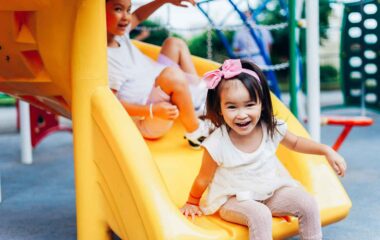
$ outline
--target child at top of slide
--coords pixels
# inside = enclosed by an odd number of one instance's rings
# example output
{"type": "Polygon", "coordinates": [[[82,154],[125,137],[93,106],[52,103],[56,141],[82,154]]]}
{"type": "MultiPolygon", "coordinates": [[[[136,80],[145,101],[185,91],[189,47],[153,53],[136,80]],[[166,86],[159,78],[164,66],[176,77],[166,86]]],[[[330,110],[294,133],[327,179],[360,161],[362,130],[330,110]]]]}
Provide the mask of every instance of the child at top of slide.
{"type": "Polygon", "coordinates": [[[140,7],[131,13],[131,0],[106,0],[108,60],[109,83],[110,87],[117,96],[128,113],[134,120],[139,130],[145,138],[155,139],[164,135],[171,127],[175,119],[179,117],[186,131],[185,136],[192,147],[198,147],[209,132],[207,125],[197,117],[196,110],[202,112],[207,92],[205,84],[201,82],[196,74],[195,68],[191,60],[191,56],[187,46],[182,40],[174,38],[168,38],[164,43],[157,63],[148,58],[131,43],[129,32],[159,8],[167,3],[187,8],[186,2],[194,5],[194,0],[155,0],[140,7]]]}

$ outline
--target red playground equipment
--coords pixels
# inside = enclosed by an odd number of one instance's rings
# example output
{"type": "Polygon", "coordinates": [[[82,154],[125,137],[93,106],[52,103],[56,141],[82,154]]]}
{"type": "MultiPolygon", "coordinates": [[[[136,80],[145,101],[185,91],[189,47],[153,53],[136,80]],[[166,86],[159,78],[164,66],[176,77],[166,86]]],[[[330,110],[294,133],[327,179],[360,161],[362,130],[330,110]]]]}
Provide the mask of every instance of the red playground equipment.
{"type": "Polygon", "coordinates": [[[323,125],[340,125],[344,126],[344,127],[342,131],[335,142],[332,148],[337,151],[340,147],[354,126],[369,126],[373,124],[373,119],[368,117],[362,116],[349,116],[351,117],[343,116],[325,116],[327,117],[323,117],[321,121],[323,125]]]}
{"type": "MultiPolygon", "coordinates": [[[[29,113],[30,118],[30,122],[31,142],[32,148],[35,148],[44,138],[53,133],[59,131],[63,131],[72,132],[72,128],[70,127],[60,125],[58,115],[51,113],[36,107],[32,105],[29,105],[30,110],[29,113]]],[[[17,128],[20,129],[20,112],[19,103],[17,100],[16,104],[17,110],[17,128]]]]}

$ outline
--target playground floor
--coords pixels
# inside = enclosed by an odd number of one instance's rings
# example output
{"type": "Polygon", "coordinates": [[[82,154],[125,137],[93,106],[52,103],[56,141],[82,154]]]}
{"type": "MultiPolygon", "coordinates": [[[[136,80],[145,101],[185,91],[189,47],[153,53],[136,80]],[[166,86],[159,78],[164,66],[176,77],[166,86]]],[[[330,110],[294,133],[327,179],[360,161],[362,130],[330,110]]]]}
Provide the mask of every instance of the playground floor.
{"type": "MultiPolygon", "coordinates": [[[[14,108],[0,108],[0,166],[2,197],[0,205],[0,240],[67,240],[76,239],[76,222],[72,136],[66,132],[56,133],[49,136],[39,144],[33,152],[34,161],[32,165],[24,165],[20,163],[19,135],[16,131],[15,114],[14,108]]],[[[324,240],[380,240],[380,223],[379,219],[380,207],[380,193],[379,189],[380,177],[380,159],[379,155],[380,137],[380,114],[368,111],[366,115],[371,117],[376,121],[372,127],[354,128],[342,146],[340,152],[345,158],[348,164],[347,176],[341,179],[354,205],[348,217],[342,221],[323,228],[324,240]]],[[[332,145],[341,131],[341,127],[323,126],[321,136],[324,143],[332,145]]],[[[322,112],[323,114],[360,115],[359,109],[351,108],[326,108],[322,112]]],[[[295,236],[292,240],[300,239],[295,236]]]]}

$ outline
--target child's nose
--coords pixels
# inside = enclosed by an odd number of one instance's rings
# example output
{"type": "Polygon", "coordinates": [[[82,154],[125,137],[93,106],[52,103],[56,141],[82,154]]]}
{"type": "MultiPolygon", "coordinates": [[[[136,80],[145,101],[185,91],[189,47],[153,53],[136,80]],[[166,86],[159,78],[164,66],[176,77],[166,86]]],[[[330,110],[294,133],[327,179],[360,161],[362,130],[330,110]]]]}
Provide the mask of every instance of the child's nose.
{"type": "Polygon", "coordinates": [[[243,118],[247,117],[247,114],[245,110],[243,109],[239,109],[237,116],[239,119],[243,119],[243,118]]]}
{"type": "Polygon", "coordinates": [[[131,14],[128,12],[124,12],[123,17],[124,19],[129,21],[131,18],[131,14]]]}

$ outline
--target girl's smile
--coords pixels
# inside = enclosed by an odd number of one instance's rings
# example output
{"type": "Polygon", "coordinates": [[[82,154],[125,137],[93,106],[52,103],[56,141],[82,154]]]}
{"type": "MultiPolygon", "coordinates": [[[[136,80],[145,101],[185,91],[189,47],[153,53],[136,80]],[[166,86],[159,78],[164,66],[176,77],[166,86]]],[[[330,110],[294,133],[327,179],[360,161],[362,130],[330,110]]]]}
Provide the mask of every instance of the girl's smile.
{"type": "Polygon", "coordinates": [[[248,126],[251,122],[252,121],[248,121],[244,122],[236,122],[235,124],[240,128],[244,128],[248,126]]]}
{"type": "Polygon", "coordinates": [[[120,31],[123,31],[123,33],[126,29],[128,25],[128,23],[122,23],[118,24],[118,29],[119,27],[120,31]]]}

